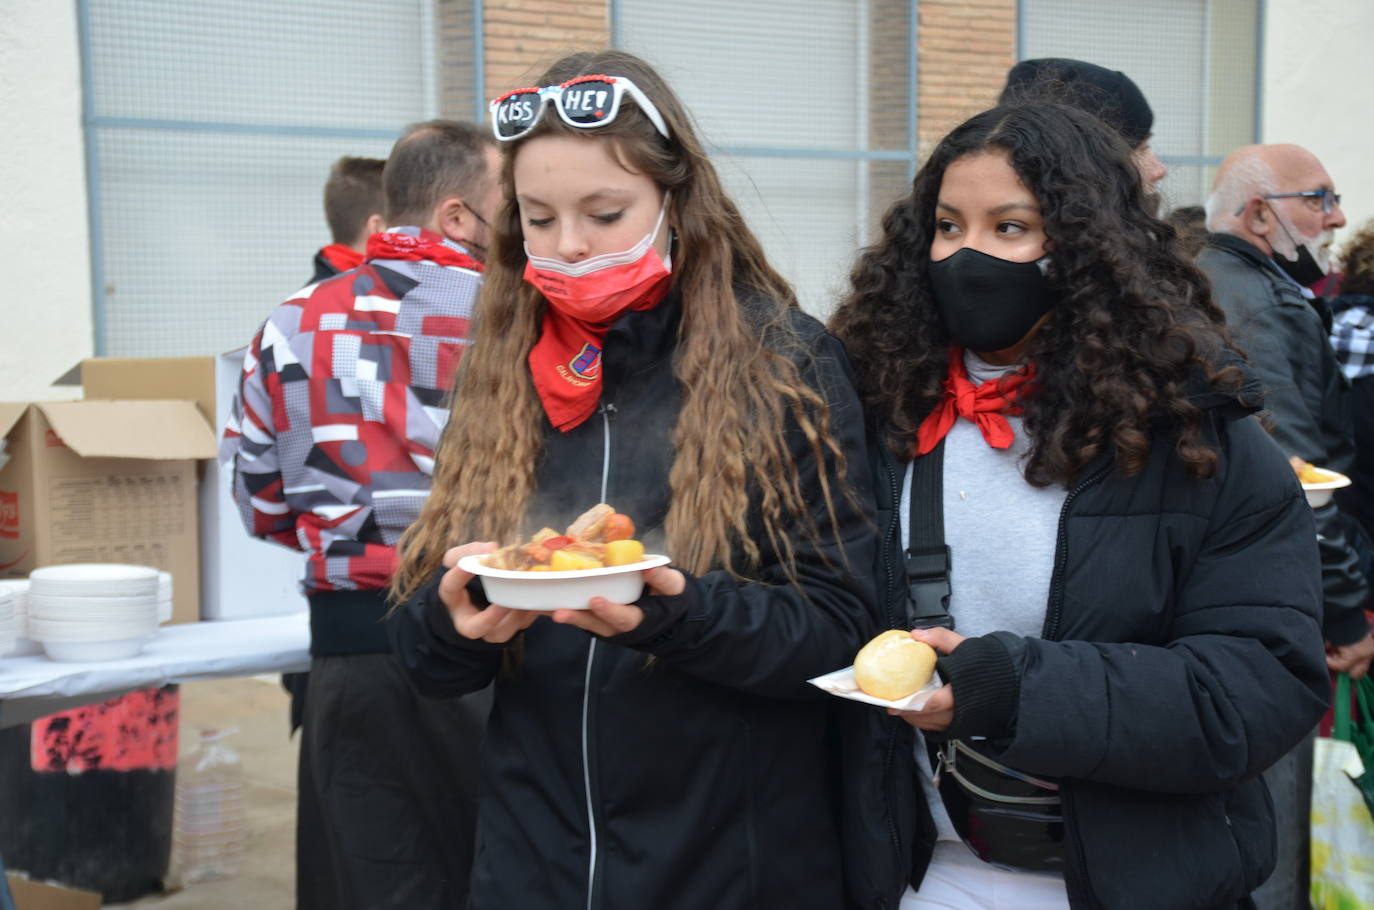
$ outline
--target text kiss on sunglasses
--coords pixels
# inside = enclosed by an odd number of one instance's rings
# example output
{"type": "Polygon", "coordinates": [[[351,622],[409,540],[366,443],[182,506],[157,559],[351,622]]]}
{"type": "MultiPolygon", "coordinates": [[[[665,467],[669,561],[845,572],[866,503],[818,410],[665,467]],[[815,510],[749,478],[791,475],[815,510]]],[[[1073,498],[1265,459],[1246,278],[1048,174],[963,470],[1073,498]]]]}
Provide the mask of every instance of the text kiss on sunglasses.
{"type": "Polygon", "coordinates": [[[581,76],[563,83],[539,88],[518,89],[499,96],[489,104],[494,136],[501,141],[514,140],[530,132],[538,122],[546,105],[552,101],[564,122],[575,128],[596,128],[611,122],[617,115],[624,97],[627,93],[664,138],[669,138],[669,133],[663,118],[644,92],[628,78],[596,74],[581,76]]]}

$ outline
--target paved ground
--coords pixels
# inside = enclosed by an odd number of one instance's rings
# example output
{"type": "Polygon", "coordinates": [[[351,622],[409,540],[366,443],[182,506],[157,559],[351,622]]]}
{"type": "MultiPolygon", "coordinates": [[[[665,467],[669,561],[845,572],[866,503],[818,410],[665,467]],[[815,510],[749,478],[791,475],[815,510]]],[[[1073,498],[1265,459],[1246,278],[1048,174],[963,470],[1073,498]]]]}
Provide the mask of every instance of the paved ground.
{"type": "Polygon", "coordinates": [[[295,776],[298,736],[288,738],[288,697],[275,676],[188,684],[181,687],[181,752],[183,756],[195,749],[199,727],[236,728],[240,731],[228,740],[242,759],[246,787],[249,836],[242,873],[235,878],[195,884],[168,895],[151,896],[115,906],[143,910],[290,910],[294,907],[294,866],[295,776]]]}

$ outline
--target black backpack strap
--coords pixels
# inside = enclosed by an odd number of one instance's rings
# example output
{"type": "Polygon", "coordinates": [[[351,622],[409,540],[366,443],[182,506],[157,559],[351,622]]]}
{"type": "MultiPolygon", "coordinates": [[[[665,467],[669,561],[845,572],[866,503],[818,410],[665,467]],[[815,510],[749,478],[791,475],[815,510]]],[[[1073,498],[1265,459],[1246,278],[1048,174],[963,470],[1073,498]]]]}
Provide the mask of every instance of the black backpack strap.
{"type": "Polygon", "coordinates": [[[905,565],[909,595],[909,618],[912,628],[954,627],[954,618],[949,614],[951,554],[944,537],[943,492],[943,461],[945,442],[941,441],[930,453],[913,459],[911,474],[909,536],[905,558],[905,565]]]}

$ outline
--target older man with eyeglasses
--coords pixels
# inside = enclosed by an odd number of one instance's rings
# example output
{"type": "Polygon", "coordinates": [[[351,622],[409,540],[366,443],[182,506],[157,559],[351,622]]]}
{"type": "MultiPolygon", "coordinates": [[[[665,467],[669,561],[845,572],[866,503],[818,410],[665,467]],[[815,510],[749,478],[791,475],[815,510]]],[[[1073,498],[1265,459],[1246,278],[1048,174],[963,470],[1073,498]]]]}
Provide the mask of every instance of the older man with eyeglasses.
{"type": "MultiPolygon", "coordinates": [[[[1272,436],[1286,454],[1348,475],[1353,468],[1354,450],[1348,386],[1329,341],[1331,312],[1308,288],[1327,275],[1333,232],[1347,223],[1331,177],[1313,153],[1294,145],[1251,145],[1233,152],[1219,167],[1206,207],[1209,235],[1196,263],[1212,280],[1215,299],[1225,312],[1229,328],[1264,383],[1272,436]]],[[[1358,678],[1368,671],[1374,647],[1364,610],[1371,605],[1371,589],[1360,563],[1369,546],[1356,522],[1332,503],[1315,510],[1324,589],[1324,634],[1329,668],[1358,678]]],[[[1279,828],[1279,864],[1272,878],[1253,896],[1259,908],[1307,907],[1308,829],[1311,771],[1311,740],[1264,775],[1275,799],[1279,828]]]]}

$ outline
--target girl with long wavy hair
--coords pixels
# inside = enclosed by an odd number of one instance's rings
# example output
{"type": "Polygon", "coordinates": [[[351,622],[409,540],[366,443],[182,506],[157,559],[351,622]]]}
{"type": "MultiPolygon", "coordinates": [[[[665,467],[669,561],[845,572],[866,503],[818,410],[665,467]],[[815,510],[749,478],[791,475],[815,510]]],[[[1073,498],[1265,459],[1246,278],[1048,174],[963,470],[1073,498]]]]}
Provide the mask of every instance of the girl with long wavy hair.
{"type": "Polygon", "coordinates": [[[872,436],[882,551],[876,572],[889,620],[937,650],[943,685],[919,711],[873,713],[897,758],[883,766],[890,806],[897,870],[890,897],[903,908],[1213,908],[1242,906],[1273,867],[1274,819],[1259,774],[1301,740],[1323,712],[1327,688],[1318,618],[1321,598],[1312,516],[1291,468],[1255,418],[1259,399],[1200,273],[1176,254],[1173,230],[1146,212],[1138,171],[1121,139],[1091,116],[1050,102],[988,110],[961,125],[939,143],[852,272],[852,289],[830,323],[854,362],[872,436]]]}
{"type": "Polygon", "coordinates": [[[418,689],[444,697],[495,685],[494,706],[483,747],[479,842],[472,882],[472,907],[834,908],[842,903],[838,826],[824,782],[832,776],[825,698],[805,680],[847,664],[875,626],[870,568],[874,549],[861,412],[842,350],[798,305],[725,192],[679,100],[649,65],[625,53],[574,54],[555,63],[533,87],[493,101],[493,127],[504,149],[503,190],[472,347],[463,357],[426,507],[402,543],[392,641],[418,689]],[[675,565],[646,571],[646,595],[631,605],[592,599],[588,609],[536,613],[488,603],[456,561],[550,525],[559,527],[600,501],[634,517],[641,535],[662,543],[675,565]]]}

